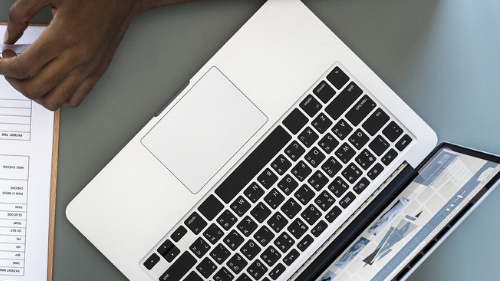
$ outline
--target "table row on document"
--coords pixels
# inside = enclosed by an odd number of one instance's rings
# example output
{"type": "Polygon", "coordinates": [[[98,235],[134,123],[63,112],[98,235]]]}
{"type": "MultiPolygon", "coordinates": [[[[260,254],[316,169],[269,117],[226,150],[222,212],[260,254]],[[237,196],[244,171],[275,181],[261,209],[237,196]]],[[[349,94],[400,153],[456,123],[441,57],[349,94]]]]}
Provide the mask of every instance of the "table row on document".
{"type": "Polygon", "coordinates": [[[23,99],[0,99],[0,139],[9,140],[30,140],[31,136],[32,101],[23,99]]]}

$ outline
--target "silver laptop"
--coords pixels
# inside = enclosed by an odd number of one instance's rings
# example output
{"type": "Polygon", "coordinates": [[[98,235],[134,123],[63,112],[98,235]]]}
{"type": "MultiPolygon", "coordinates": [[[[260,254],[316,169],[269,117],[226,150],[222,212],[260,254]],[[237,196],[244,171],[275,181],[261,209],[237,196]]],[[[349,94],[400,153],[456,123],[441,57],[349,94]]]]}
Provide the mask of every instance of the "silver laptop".
{"type": "Polygon", "coordinates": [[[355,217],[364,206],[406,165],[416,167],[434,147],[437,141],[435,133],[299,0],[269,0],[192,78],[181,93],[142,129],[106,167],[96,176],[68,206],[67,217],[128,279],[136,280],[287,280],[296,274],[355,217]]]}

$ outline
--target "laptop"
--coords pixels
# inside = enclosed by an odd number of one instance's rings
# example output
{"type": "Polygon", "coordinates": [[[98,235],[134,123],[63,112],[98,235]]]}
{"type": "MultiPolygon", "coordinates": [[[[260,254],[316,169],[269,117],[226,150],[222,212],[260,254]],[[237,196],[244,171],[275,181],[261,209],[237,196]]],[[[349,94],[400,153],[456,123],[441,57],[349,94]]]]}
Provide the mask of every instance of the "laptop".
{"type": "Polygon", "coordinates": [[[67,207],[67,218],[88,239],[130,280],[239,280],[287,280],[294,277],[334,237],[338,236],[360,213],[406,166],[416,167],[436,145],[437,137],[431,128],[413,111],[299,0],[269,0],[190,80],[184,88],[167,106],[147,123],[138,133],[74,199],[67,207]]]}

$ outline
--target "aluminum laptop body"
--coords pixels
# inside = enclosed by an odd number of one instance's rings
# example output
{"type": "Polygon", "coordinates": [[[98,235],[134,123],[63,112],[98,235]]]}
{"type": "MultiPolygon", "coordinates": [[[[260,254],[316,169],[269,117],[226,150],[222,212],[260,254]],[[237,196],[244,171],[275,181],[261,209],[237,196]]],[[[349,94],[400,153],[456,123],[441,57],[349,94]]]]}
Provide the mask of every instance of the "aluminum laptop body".
{"type": "Polygon", "coordinates": [[[435,133],[299,0],[269,0],[191,79],[185,89],[159,114],[152,119],[80,193],[67,207],[67,218],[90,241],[130,280],[287,280],[302,267],[331,236],[337,233],[400,167],[406,165],[416,167],[434,147],[437,141],[435,133]],[[291,210],[296,206],[301,206],[296,215],[291,210]],[[248,185],[238,187],[244,177],[248,185]],[[262,157],[270,159],[268,164],[263,163],[262,157]]]}

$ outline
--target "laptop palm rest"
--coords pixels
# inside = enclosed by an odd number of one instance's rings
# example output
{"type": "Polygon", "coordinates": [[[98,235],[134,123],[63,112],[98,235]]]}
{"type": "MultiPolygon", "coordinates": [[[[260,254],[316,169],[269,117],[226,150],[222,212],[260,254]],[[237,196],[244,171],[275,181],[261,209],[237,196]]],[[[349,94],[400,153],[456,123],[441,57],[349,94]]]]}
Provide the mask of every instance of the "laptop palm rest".
{"type": "Polygon", "coordinates": [[[181,100],[170,109],[162,118],[143,138],[141,142],[177,179],[193,193],[198,193],[210,180],[267,121],[267,117],[230,81],[217,69],[217,68],[213,67],[184,95],[181,100]]]}

